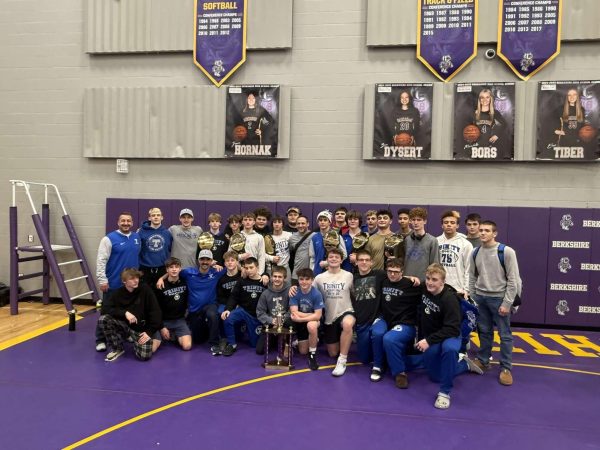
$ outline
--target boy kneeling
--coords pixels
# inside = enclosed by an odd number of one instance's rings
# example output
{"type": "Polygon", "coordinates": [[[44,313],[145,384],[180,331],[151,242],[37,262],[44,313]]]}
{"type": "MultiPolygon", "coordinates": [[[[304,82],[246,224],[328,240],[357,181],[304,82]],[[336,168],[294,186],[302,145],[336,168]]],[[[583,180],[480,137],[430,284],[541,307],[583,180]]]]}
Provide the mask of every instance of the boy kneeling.
{"type": "Polygon", "coordinates": [[[102,314],[99,319],[99,326],[106,338],[110,350],[105,359],[107,361],[114,361],[124,353],[124,342],[128,337],[132,337],[135,355],[140,360],[145,361],[149,360],[160,345],[160,338],[157,332],[160,328],[162,320],[161,312],[155,296],[152,290],[148,285],[139,283],[142,273],[136,269],[125,269],[121,274],[121,280],[124,286],[116,290],[102,306],[102,314]]]}
{"type": "Polygon", "coordinates": [[[299,353],[304,355],[308,354],[308,365],[311,370],[317,370],[319,367],[316,355],[318,339],[318,332],[324,304],[322,295],[317,288],[313,287],[314,274],[310,268],[304,268],[297,271],[299,286],[298,292],[289,299],[289,307],[292,320],[297,333],[299,353]]]}

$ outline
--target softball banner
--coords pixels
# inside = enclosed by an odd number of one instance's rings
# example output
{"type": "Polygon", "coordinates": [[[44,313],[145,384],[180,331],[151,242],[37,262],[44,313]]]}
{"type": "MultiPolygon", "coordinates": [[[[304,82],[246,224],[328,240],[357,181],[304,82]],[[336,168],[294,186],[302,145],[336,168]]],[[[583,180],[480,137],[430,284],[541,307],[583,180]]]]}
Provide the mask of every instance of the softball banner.
{"type": "Polygon", "coordinates": [[[514,153],[515,82],[506,83],[492,82],[490,83],[459,83],[455,85],[454,104],[454,160],[502,161],[513,160],[514,153]]]}
{"type": "Polygon", "coordinates": [[[196,0],[194,9],[195,21],[194,29],[195,33],[193,52],[194,62],[207,77],[218,87],[238,69],[246,60],[246,40],[247,0],[227,1],[218,1],[196,0]]]}
{"type": "Polygon", "coordinates": [[[477,50],[477,24],[478,0],[418,0],[417,58],[439,79],[446,82],[450,80],[476,56],[477,50]]]}
{"type": "Polygon", "coordinates": [[[433,103],[433,83],[406,83],[404,84],[376,84],[375,89],[375,107],[373,159],[412,160],[428,160],[431,156],[432,109],[433,103]]]}
{"type": "Polygon", "coordinates": [[[526,81],[554,59],[560,52],[561,20],[562,0],[499,0],[499,17],[497,53],[518,77],[526,81]]]}
{"type": "Polygon", "coordinates": [[[600,158],[599,136],[600,118],[600,81],[551,81],[538,83],[537,118],[537,146],[536,159],[572,161],[591,160],[596,160],[600,158]]]}

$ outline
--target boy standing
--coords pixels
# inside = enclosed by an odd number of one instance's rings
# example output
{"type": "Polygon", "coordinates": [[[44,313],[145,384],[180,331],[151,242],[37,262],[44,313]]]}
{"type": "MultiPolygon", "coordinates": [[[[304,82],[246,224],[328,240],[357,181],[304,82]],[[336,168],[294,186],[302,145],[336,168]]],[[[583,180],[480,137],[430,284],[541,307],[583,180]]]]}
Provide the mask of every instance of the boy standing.
{"type": "Polygon", "coordinates": [[[214,238],[213,246],[211,250],[213,255],[213,259],[215,260],[217,264],[222,266],[224,263],[223,255],[228,249],[229,244],[224,232],[221,232],[220,228],[222,223],[222,219],[220,214],[216,213],[211,213],[208,215],[209,227],[209,231],[214,238]]]}
{"type": "Polygon", "coordinates": [[[188,295],[187,286],[179,276],[181,269],[181,261],[176,258],[169,258],[165,263],[167,277],[164,281],[164,287],[158,291],[158,301],[162,314],[163,321],[160,331],[161,337],[165,341],[177,340],[182,349],[187,351],[191,349],[192,341],[190,330],[185,319],[185,315],[188,305],[188,295]]]}
{"type": "Polygon", "coordinates": [[[171,257],[178,258],[181,262],[182,268],[192,267],[196,267],[197,256],[196,256],[198,247],[197,242],[199,237],[203,231],[201,227],[193,225],[194,215],[191,209],[185,208],[181,210],[179,215],[180,225],[173,225],[169,228],[172,238],[171,257]]]}
{"type": "Polygon", "coordinates": [[[287,231],[283,231],[284,222],[282,216],[274,216],[272,220],[272,237],[275,244],[275,255],[273,256],[267,254],[265,257],[267,261],[274,265],[283,267],[286,269],[287,279],[289,281],[291,276],[291,272],[289,268],[290,253],[289,250],[289,240],[291,236],[291,233],[287,231]]]}
{"type": "Polygon", "coordinates": [[[151,208],[149,211],[148,221],[144,221],[140,229],[138,230],[141,240],[140,263],[139,268],[144,274],[143,281],[153,288],[154,288],[158,279],[165,274],[166,270],[164,265],[166,260],[170,257],[172,240],[172,236],[170,232],[162,226],[163,216],[160,208],[151,208]]]}
{"type": "Polygon", "coordinates": [[[472,244],[473,248],[480,246],[482,243],[480,237],[480,233],[479,229],[481,220],[481,216],[476,213],[472,213],[467,216],[465,222],[467,233],[466,239],[472,244]]]}
{"type": "Polygon", "coordinates": [[[352,305],[351,295],[353,295],[353,277],[351,273],[341,269],[343,254],[338,248],[332,248],[327,255],[328,270],[315,277],[314,284],[323,296],[325,307],[325,321],[324,338],[330,358],[338,355],[336,366],[332,372],[333,376],[339,377],[345,373],[348,354],[352,341],[353,328],[356,322],[352,305]]]}
{"type": "MultiPolygon", "coordinates": [[[[239,261],[243,261],[250,257],[252,257],[257,260],[259,276],[265,273],[265,244],[263,236],[254,230],[255,220],[255,215],[251,212],[247,212],[242,215],[243,230],[241,232],[245,238],[245,242],[244,253],[240,254],[238,258],[239,261]]],[[[230,246],[229,250],[232,250],[230,246]]]]}
{"type": "Polygon", "coordinates": [[[400,228],[398,234],[403,236],[405,239],[409,235],[411,231],[410,224],[410,220],[409,213],[410,215],[410,210],[406,208],[402,208],[397,211],[398,223],[400,228]]]}
{"type": "Polygon", "coordinates": [[[460,294],[467,298],[468,296],[469,283],[468,278],[471,256],[473,248],[471,244],[464,235],[457,231],[459,226],[460,214],[456,211],[449,210],[444,212],[441,218],[443,233],[437,237],[438,241],[440,261],[446,271],[446,283],[450,285],[460,294]]]}
{"type": "Polygon", "coordinates": [[[412,231],[404,241],[405,261],[404,273],[409,276],[414,276],[419,278],[423,283],[425,278],[425,273],[429,265],[435,262],[439,262],[438,240],[430,234],[426,232],[425,227],[427,223],[427,211],[421,207],[417,207],[410,210],[410,219],[412,231]]]}
{"type": "MultiPolygon", "coordinates": [[[[309,267],[312,268],[314,274],[317,275],[326,270],[328,263],[326,259],[326,251],[324,239],[327,234],[331,229],[332,213],[327,210],[323,210],[318,215],[318,220],[319,232],[314,232],[310,239],[309,252],[310,263],[309,267]]],[[[340,241],[338,247],[342,255],[342,260],[347,257],[346,248],[343,240],[340,236],[340,241]]]]}
{"type": "Polygon", "coordinates": [[[294,323],[294,327],[297,333],[299,353],[304,355],[308,353],[308,365],[311,370],[317,370],[319,367],[316,355],[318,339],[318,331],[324,306],[322,294],[313,286],[314,276],[312,270],[308,268],[304,268],[297,271],[299,287],[297,293],[290,298],[289,303],[291,319],[294,323]]]}

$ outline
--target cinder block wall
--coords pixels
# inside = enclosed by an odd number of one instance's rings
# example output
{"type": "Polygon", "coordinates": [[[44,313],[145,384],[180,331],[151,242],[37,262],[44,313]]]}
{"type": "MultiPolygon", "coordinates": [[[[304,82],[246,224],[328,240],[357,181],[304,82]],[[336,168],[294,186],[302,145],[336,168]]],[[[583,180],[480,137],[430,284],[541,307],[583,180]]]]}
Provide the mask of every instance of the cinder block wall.
{"type": "MultiPolygon", "coordinates": [[[[40,3],[29,0],[0,0],[0,149],[3,158],[0,167],[0,238],[4,244],[0,251],[0,280],[8,281],[8,206],[11,201],[9,178],[58,183],[88,256],[94,262],[99,239],[104,235],[105,197],[274,200],[327,201],[338,203],[369,203],[600,207],[600,167],[596,164],[507,163],[379,162],[362,160],[363,92],[367,83],[437,81],[415,58],[415,48],[366,48],[367,0],[294,0],[292,50],[250,51],[245,65],[231,78],[231,83],[276,83],[292,86],[290,160],[278,161],[180,160],[130,160],[130,174],[115,174],[115,160],[82,158],[83,98],[84,88],[111,86],[196,86],[210,83],[193,64],[190,52],[159,54],[86,55],[83,2],[79,0],[58,0],[40,3]]],[[[592,79],[598,78],[600,44],[596,42],[563,43],[561,55],[533,80],[592,79]]],[[[518,81],[499,59],[488,61],[479,56],[456,78],[457,82],[497,80],[518,81]]],[[[18,197],[22,236],[31,233],[30,208],[18,197]]],[[[55,227],[55,241],[63,241],[64,234],[55,227]]],[[[523,224],[523,233],[530,233],[536,224],[523,224]]],[[[491,46],[481,45],[480,52],[491,46]]]]}

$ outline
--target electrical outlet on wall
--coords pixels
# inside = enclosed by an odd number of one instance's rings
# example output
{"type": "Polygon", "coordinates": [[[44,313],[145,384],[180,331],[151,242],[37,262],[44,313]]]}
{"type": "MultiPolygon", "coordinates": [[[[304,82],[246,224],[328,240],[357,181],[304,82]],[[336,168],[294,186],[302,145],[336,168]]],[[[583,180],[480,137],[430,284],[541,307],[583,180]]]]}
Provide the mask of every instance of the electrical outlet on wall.
{"type": "Polygon", "coordinates": [[[28,235],[28,241],[29,243],[33,243],[34,241],[34,236],[32,235],[28,235]]]}

